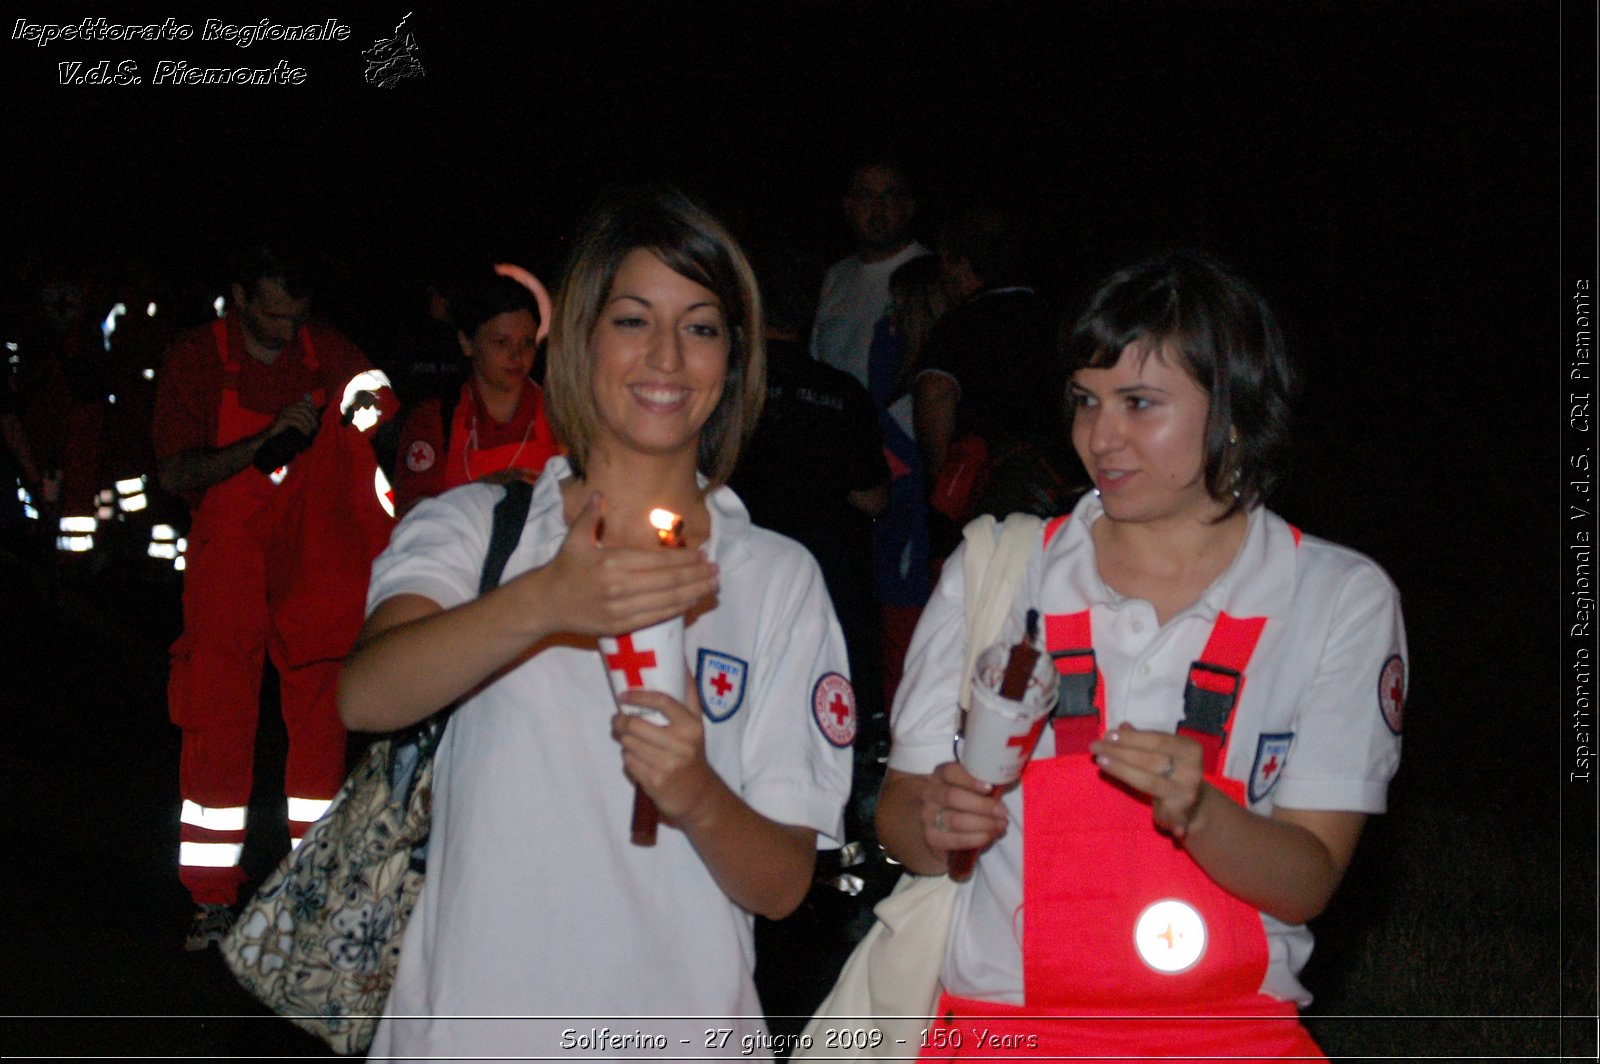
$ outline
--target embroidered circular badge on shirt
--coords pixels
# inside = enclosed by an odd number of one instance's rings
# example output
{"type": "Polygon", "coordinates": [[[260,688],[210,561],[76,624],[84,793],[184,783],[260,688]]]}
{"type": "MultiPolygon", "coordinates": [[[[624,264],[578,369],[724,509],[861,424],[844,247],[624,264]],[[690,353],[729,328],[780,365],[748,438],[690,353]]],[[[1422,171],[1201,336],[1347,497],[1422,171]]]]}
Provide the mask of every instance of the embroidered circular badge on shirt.
{"type": "Polygon", "coordinates": [[[830,672],[820,677],[813,691],[813,716],[826,739],[835,747],[849,747],[854,741],[856,730],[855,701],[852,687],[848,679],[836,672],[830,672]]]}
{"type": "Polygon", "coordinates": [[[1165,974],[1178,974],[1194,966],[1205,953],[1207,938],[1206,926],[1198,911],[1187,903],[1172,898],[1152,903],[1138,917],[1134,930],[1134,943],[1140,959],[1153,970],[1165,974]]]}
{"type": "Polygon", "coordinates": [[[1397,653],[1388,658],[1381,671],[1378,684],[1378,700],[1383,719],[1392,733],[1399,735],[1402,731],[1405,690],[1405,664],[1397,653]]]}
{"type": "Polygon", "coordinates": [[[424,472],[434,465],[437,457],[434,449],[427,441],[417,440],[406,451],[405,459],[407,467],[411,472],[418,473],[424,472]]]}

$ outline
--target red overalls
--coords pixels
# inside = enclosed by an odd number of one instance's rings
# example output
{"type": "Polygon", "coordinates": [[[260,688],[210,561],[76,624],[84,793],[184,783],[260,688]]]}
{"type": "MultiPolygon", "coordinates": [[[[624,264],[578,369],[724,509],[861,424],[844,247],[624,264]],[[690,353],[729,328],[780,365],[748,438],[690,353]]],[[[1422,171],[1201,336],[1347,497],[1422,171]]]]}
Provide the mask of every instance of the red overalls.
{"type": "MultiPolygon", "coordinates": [[[[1046,645],[1062,678],[1055,726],[1056,756],[1032,761],[1023,773],[1023,1006],[943,996],[922,1056],[929,1058],[1069,1056],[1083,1058],[1188,1060],[1209,1057],[1238,1059],[1325,1058],[1298,1021],[1296,1006],[1261,994],[1269,957],[1260,912],[1218,887],[1173,840],[1153,827],[1149,798],[1129,792],[1100,773],[1086,747],[1106,731],[1105,686],[1096,670],[1089,611],[1045,616],[1046,645]]],[[[1241,804],[1245,785],[1220,775],[1248,663],[1267,619],[1221,615],[1189,675],[1179,732],[1201,743],[1205,780],[1241,804]]]]}
{"type": "Polygon", "coordinates": [[[478,480],[493,473],[515,468],[538,473],[550,457],[560,452],[543,410],[542,390],[530,382],[520,398],[513,424],[527,418],[526,432],[521,440],[478,450],[476,429],[479,405],[474,384],[470,378],[462,386],[462,395],[454,410],[449,438],[450,442],[443,473],[446,490],[478,480]]]}
{"type": "MultiPolygon", "coordinates": [[[[194,518],[188,541],[183,599],[184,631],[173,646],[168,698],[171,718],[183,731],[179,784],[181,793],[179,874],[196,903],[233,904],[244,875],[239,865],[251,788],[260,681],[270,632],[264,543],[251,527],[251,518],[268,505],[276,489],[272,480],[251,466],[206,490],[194,518]]],[[[336,717],[317,712],[315,694],[298,689],[292,672],[283,670],[280,699],[289,740],[284,786],[298,812],[301,799],[326,804],[342,783],[345,735],[336,717]]],[[[238,402],[241,361],[230,348],[226,319],[213,323],[214,339],[224,371],[215,445],[223,447],[265,429],[276,415],[247,410],[238,402]]],[[[320,366],[307,330],[300,331],[303,366],[314,373],[320,366]]],[[[319,407],[326,401],[324,390],[317,387],[311,397],[319,407]]]]}

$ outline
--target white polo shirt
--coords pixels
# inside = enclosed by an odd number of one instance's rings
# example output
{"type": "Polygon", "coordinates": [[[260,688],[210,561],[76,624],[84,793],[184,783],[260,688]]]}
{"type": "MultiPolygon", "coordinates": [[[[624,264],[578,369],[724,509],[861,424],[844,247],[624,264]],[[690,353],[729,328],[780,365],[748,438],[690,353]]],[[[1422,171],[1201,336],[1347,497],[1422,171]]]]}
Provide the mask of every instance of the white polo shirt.
{"type": "Polygon", "coordinates": [[[837,262],[826,271],[819,294],[818,307],[811,338],[811,353],[814,358],[854,376],[864,387],[868,385],[868,356],[876,324],[890,308],[889,278],[897,268],[912,259],[928,254],[929,249],[913,241],[888,259],[867,264],[856,254],[837,262]]]}
{"type": "MultiPolygon", "coordinates": [[[[633,791],[608,727],[615,701],[594,639],[556,639],[461,706],[449,723],[437,763],[428,879],[405,936],[399,972],[372,1055],[701,1056],[717,1048],[704,1045],[707,1027],[733,1027],[733,1037],[765,1031],[753,982],[752,917],[725,896],[683,834],[663,824],[653,849],[629,843],[633,791]],[[549,1021],[493,1019],[541,1015],[549,1021]]],[[[849,740],[854,728],[845,647],[817,566],[799,544],[752,525],[738,498],[725,487],[708,496],[713,528],[707,551],[720,568],[719,602],[686,628],[685,652],[706,709],[706,756],[711,766],[754,810],[781,823],[814,828],[821,844],[839,845],[852,768],[849,740]]],[[[401,523],[373,570],[368,609],[398,593],[420,593],[448,609],[475,598],[499,487],[468,485],[422,503],[401,523]]],[[[550,561],[567,533],[558,483],[571,474],[566,459],[555,458],[537,483],[523,536],[505,571],[506,581],[550,561]]]]}
{"type": "MultiPolygon", "coordinates": [[[[1199,659],[1220,610],[1237,617],[1267,617],[1232,724],[1223,775],[1245,782],[1251,810],[1269,816],[1274,807],[1376,813],[1385,809],[1387,784],[1398,767],[1407,654],[1397,591],[1382,569],[1355,551],[1296,533],[1284,520],[1261,507],[1250,513],[1246,537],[1234,562],[1193,605],[1160,626],[1150,603],[1113,592],[1099,576],[1089,529],[1103,509],[1091,493],[1024,573],[1003,637],[1013,643],[1021,636],[1028,608],[1055,615],[1089,609],[1097,663],[1105,684],[1108,728],[1125,721],[1141,729],[1174,731],[1183,716],[1183,694],[1190,664],[1199,659]]],[[[944,972],[945,986],[957,995],[1022,1004],[1021,914],[1023,853],[1021,788],[1004,796],[1012,829],[981,858],[959,895],[944,972]]],[[[952,557],[915,633],[893,709],[890,768],[925,775],[951,758],[964,635],[962,568],[960,554],[952,557]]],[[[1263,993],[1304,1005],[1311,999],[1296,977],[1310,955],[1311,934],[1303,925],[1291,927],[1263,914],[1270,957],[1263,993]]],[[[1054,756],[1053,733],[1046,728],[1033,757],[1054,756]]]]}

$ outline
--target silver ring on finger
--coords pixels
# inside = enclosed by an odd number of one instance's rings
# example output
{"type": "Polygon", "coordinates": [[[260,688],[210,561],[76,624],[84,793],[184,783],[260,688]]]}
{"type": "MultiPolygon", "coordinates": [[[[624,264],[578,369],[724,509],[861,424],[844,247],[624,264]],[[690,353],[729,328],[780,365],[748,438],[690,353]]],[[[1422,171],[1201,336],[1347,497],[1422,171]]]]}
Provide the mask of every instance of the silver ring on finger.
{"type": "Polygon", "coordinates": [[[1170,780],[1173,778],[1175,771],[1175,759],[1169,754],[1167,764],[1160,774],[1163,779],[1170,780]]]}
{"type": "Polygon", "coordinates": [[[948,829],[945,823],[945,809],[941,808],[937,813],[934,819],[934,826],[936,830],[942,833],[947,833],[948,829]]]}

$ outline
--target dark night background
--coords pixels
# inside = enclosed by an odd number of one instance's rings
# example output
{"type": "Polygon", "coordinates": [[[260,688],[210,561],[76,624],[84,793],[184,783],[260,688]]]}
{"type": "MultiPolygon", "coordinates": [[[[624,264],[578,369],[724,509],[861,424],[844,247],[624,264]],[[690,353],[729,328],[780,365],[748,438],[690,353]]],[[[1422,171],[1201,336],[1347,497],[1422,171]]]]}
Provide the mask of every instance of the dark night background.
{"type": "MultiPolygon", "coordinates": [[[[1560,630],[1563,305],[1573,276],[1594,276],[1594,8],[1593,4],[1326,0],[957,4],[953,2],[569,2],[417,6],[409,21],[426,74],[383,90],[365,82],[360,51],[390,33],[410,6],[170,3],[15,6],[8,21],[178,21],[196,25],[195,39],[162,44],[3,41],[5,239],[13,284],[49,263],[113,276],[128,259],[146,260],[178,291],[221,292],[221,266],[239,235],[286,226],[311,234],[332,270],[319,308],[382,364],[415,279],[460,258],[519,260],[553,283],[568,235],[598,188],[617,180],[666,177],[700,194],[746,233],[786,238],[827,263],[849,251],[838,205],[846,166],[862,150],[888,144],[916,168],[924,241],[950,206],[980,194],[1024,215],[1036,284],[1065,307],[1101,274],[1157,247],[1182,242],[1211,249],[1256,281],[1279,310],[1305,374],[1293,478],[1274,506],[1301,527],[1374,556],[1403,592],[1413,661],[1405,767],[1324,927],[1307,981],[1344,1016],[1594,1016],[1594,787],[1564,785],[1560,630]],[[353,30],[344,43],[204,43],[197,34],[205,19],[338,20],[353,30]],[[160,58],[213,66],[293,64],[308,72],[303,86],[157,86],[149,83],[160,58]],[[1421,881],[1449,885],[1462,922],[1387,940],[1410,889],[1405,856],[1427,850],[1421,881]],[[1517,952],[1471,943],[1476,921],[1519,921],[1501,897],[1471,889],[1496,880],[1486,839],[1527,912],[1517,952]],[[142,86],[57,86],[56,63],[138,60],[142,86]],[[1376,965],[1416,966],[1417,993],[1361,996],[1376,965]]],[[[275,1020],[196,1020],[248,1010],[214,960],[180,954],[184,901],[171,869],[177,743],[161,702],[164,637],[176,592],[66,591],[8,572],[6,595],[40,616],[11,690],[4,774],[14,863],[5,875],[7,1054],[306,1053],[275,1020]],[[186,1021],[38,1019],[43,1016],[190,1016],[186,1021]]],[[[1433,1052],[1553,1054],[1594,1040],[1590,1022],[1441,1028],[1433,1052]]],[[[1351,1055],[1399,1052],[1404,1039],[1372,1022],[1324,1035],[1351,1055]]]]}

